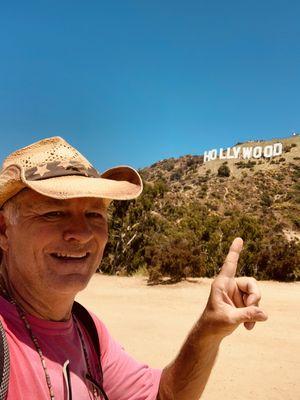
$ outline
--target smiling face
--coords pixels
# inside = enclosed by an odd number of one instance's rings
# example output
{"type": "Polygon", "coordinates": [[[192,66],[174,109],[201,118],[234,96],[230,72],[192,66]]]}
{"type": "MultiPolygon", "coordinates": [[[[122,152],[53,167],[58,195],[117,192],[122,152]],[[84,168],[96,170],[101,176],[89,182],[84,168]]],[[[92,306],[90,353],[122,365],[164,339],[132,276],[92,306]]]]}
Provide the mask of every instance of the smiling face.
{"type": "Polygon", "coordinates": [[[10,282],[16,286],[25,285],[29,288],[34,288],[35,292],[53,291],[74,295],[85,287],[101,262],[108,235],[107,222],[107,212],[104,204],[100,199],[92,198],[79,198],[64,200],[57,200],[39,194],[27,188],[19,194],[17,199],[19,208],[17,217],[12,221],[5,216],[1,218],[1,246],[4,253],[6,267],[10,282]]]}

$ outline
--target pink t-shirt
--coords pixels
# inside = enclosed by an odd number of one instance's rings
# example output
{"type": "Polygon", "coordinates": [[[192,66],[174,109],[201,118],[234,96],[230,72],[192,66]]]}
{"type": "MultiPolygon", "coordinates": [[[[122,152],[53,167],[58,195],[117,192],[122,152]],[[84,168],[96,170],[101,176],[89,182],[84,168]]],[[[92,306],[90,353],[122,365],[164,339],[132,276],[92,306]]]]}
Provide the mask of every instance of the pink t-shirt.
{"type": "MultiPolygon", "coordinates": [[[[63,373],[63,364],[69,359],[72,394],[72,400],[88,400],[93,399],[91,385],[84,379],[87,371],[86,363],[78,332],[73,319],[65,322],[57,322],[42,320],[32,316],[28,316],[28,320],[42,350],[53,388],[55,400],[67,399],[67,391],[63,373]]],[[[103,386],[109,400],[156,400],[161,374],[160,370],[150,368],[146,365],[139,363],[127,354],[123,349],[110,335],[106,327],[98,318],[93,315],[100,339],[101,361],[103,372],[103,386]]],[[[50,396],[40,358],[24,325],[14,305],[13,305],[0,296],[0,309],[1,319],[6,332],[9,345],[11,366],[8,396],[7,400],[37,400],[50,399],[50,396]]],[[[96,361],[97,357],[89,337],[81,324],[81,328],[88,353],[88,357],[93,376],[97,377],[96,361]]]]}

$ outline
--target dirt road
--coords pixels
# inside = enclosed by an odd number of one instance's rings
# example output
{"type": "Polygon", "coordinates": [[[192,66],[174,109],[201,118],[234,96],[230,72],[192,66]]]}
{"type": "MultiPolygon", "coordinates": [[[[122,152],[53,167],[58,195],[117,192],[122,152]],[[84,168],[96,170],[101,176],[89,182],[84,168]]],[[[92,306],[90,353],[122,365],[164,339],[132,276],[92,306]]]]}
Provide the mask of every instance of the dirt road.
{"type": "MultiPolygon", "coordinates": [[[[300,283],[261,282],[260,286],[263,294],[261,305],[269,315],[268,321],[257,325],[253,331],[246,331],[242,325],[229,337],[224,340],[217,361],[202,399],[207,400],[267,400],[290,400],[300,399],[300,283]]],[[[154,367],[163,368],[177,353],[185,337],[204,307],[208,296],[211,280],[207,279],[199,279],[192,282],[182,282],[176,285],[148,287],[145,278],[137,277],[127,278],[96,275],[90,283],[87,289],[78,296],[79,300],[93,311],[104,321],[111,333],[133,357],[154,367]]]]}

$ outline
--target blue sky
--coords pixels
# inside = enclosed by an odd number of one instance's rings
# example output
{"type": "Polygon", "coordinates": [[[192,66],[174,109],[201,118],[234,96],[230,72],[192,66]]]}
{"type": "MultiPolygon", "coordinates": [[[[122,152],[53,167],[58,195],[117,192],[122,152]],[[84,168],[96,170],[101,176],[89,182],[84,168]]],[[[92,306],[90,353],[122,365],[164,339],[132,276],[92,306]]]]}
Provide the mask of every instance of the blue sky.
{"type": "Polygon", "coordinates": [[[232,145],[239,141],[283,137],[300,130],[300,1],[219,1],[173,0],[67,1],[0,1],[0,133],[1,137],[0,156],[1,160],[11,151],[45,137],[60,135],[77,147],[101,171],[119,163],[141,168],[161,159],[188,154],[203,154],[204,150],[232,145]]]}

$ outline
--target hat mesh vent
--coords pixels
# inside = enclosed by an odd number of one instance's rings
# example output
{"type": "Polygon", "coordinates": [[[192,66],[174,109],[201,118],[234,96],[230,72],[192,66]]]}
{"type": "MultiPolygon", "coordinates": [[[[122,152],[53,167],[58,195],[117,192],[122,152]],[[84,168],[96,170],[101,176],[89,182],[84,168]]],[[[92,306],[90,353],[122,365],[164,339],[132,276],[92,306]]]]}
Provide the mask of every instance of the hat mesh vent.
{"type": "MultiPolygon", "coordinates": [[[[44,152],[44,156],[42,158],[44,163],[46,164],[50,162],[67,160],[82,159],[82,155],[75,150],[71,146],[64,144],[53,144],[50,149],[44,152]],[[47,155],[45,158],[45,154],[47,155]]],[[[35,167],[41,164],[41,157],[38,153],[37,156],[32,155],[28,155],[19,158],[18,162],[23,167],[27,169],[35,167]]]]}

